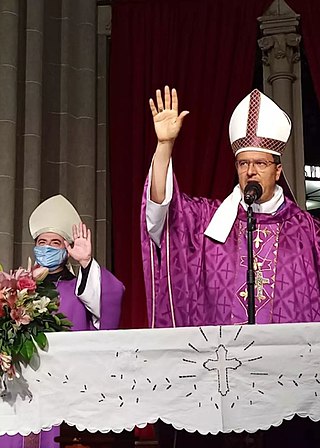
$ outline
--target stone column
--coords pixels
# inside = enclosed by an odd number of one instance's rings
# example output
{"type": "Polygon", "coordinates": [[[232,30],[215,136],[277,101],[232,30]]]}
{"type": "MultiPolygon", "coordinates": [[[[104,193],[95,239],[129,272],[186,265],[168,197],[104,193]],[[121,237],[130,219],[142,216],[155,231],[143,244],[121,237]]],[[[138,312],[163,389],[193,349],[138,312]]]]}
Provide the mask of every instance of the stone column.
{"type": "Polygon", "coordinates": [[[111,28],[112,10],[111,5],[99,5],[97,17],[98,19],[97,51],[97,145],[96,168],[96,191],[97,197],[96,204],[96,233],[95,254],[100,263],[112,271],[112,215],[111,200],[110,167],[109,126],[108,90],[109,80],[109,60],[110,50],[111,28]]]}
{"type": "Polygon", "coordinates": [[[285,174],[289,185],[299,205],[305,209],[304,149],[303,144],[303,133],[301,87],[300,58],[299,46],[301,37],[297,32],[300,16],[289,7],[284,0],[275,0],[262,17],[258,18],[262,35],[258,42],[262,52],[264,87],[264,92],[274,100],[290,117],[293,123],[292,133],[282,160],[285,174]]]}
{"type": "Polygon", "coordinates": [[[1,159],[0,168],[0,245],[1,249],[0,258],[0,262],[5,270],[13,268],[14,226],[16,167],[16,142],[17,116],[18,86],[19,34],[19,24],[22,19],[21,15],[19,0],[9,0],[5,2],[0,2],[0,93],[0,155],[1,159]]]}

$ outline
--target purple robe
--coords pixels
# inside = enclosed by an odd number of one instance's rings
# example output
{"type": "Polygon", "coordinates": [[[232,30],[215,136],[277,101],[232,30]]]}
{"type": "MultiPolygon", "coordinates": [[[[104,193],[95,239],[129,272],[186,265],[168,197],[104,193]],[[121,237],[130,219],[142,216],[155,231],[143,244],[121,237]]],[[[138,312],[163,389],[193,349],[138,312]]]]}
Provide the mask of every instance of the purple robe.
{"type": "MultiPolygon", "coordinates": [[[[160,249],[151,241],[146,228],[146,185],[142,207],[142,244],[143,262],[148,309],[148,318],[151,327],[191,326],[240,324],[248,322],[246,277],[247,265],[246,212],[239,206],[237,218],[225,243],[219,243],[205,236],[204,232],[221,201],[199,198],[191,198],[180,192],[176,181],[174,178],[174,191],[162,236],[160,249]]],[[[319,276],[320,256],[320,223],[307,212],[303,211],[289,199],[285,197],[285,202],[275,214],[256,214],[257,228],[254,233],[255,301],[256,322],[260,324],[276,323],[320,321],[320,281],[319,276]]]]}
{"type": "MultiPolygon", "coordinates": [[[[100,330],[113,329],[117,329],[118,327],[120,317],[122,296],[124,291],[124,287],[121,282],[114,277],[112,273],[101,267],[101,295],[100,304],[101,308],[100,325],[100,330]]],[[[96,330],[92,323],[91,315],[80,300],[74,293],[76,286],[77,279],[76,279],[59,281],[60,282],[56,285],[60,295],[60,302],[59,311],[66,315],[67,317],[73,324],[72,331],[92,330],[96,330]]]]}
{"type": "MultiPolygon", "coordinates": [[[[122,297],[124,292],[124,285],[106,269],[101,268],[101,290],[100,309],[101,313],[100,320],[100,330],[117,329],[119,323],[121,308],[122,297]]],[[[96,330],[92,323],[91,314],[75,294],[77,278],[70,280],[62,280],[56,285],[60,295],[60,303],[59,312],[63,312],[73,324],[72,331],[96,330]]],[[[49,431],[43,431],[38,435],[32,435],[29,437],[24,437],[18,434],[14,436],[5,435],[0,437],[0,448],[59,448],[60,444],[54,442],[54,438],[60,436],[60,426],[55,426],[49,431]]]]}

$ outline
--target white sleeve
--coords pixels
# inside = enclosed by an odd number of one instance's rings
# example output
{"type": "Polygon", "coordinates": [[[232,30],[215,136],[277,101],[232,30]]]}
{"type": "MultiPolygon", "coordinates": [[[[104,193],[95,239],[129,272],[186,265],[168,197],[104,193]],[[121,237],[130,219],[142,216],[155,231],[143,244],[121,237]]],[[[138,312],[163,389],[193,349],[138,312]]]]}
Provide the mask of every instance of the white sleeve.
{"type": "Polygon", "coordinates": [[[166,195],[164,201],[160,204],[154,202],[150,199],[150,195],[153,161],[149,170],[148,181],[146,212],[147,229],[150,236],[157,246],[160,247],[161,237],[166,217],[167,212],[172,198],[173,190],[173,180],[172,163],[171,158],[168,168],[166,180],[166,195]]]}
{"type": "Polygon", "coordinates": [[[92,315],[92,321],[95,328],[100,329],[100,309],[101,287],[101,270],[99,265],[95,259],[92,260],[86,283],[85,288],[82,294],[78,296],[77,292],[81,283],[82,277],[81,267],[79,270],[76,287],[76,295],[81,301],[92,315]]]}

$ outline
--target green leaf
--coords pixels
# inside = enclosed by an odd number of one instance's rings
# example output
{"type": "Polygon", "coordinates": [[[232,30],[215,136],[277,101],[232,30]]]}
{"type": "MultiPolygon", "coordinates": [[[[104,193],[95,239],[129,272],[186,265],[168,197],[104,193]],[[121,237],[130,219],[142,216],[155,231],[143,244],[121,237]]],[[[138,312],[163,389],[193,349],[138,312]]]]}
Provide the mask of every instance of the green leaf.
{"type": "Polygon", "coordinates": [[[53,315],[54,319],[56,324],[60,326],[61,324],[60,319],[56,316],[58,315],[53,315]]]}
{"type": "Polygon", "coordinates": [[[14,354],[18,354],[20,351],[25,339],[21,333],[18,333],[16,336],[16,337],[13,344],[12,345],[12,353],[14,354]]]}
{"type": "Polygon", "coordinates": [[[41,296],[45,296],[51,299],[54,299],[58,297],[59,295],[59,293],[55,287],[56,286],[52,283],[47,283],[44,285],[42,284],[37,286],[37,293],[41,296]]]}
{"type": "Polygon", "coordinates": [[[47,350],[48,348],[48,341],[46,336],[42,331],[35,336],[34,335],[34,339],[42,351],[43,350],[47,350]]]}
{"type": "Polygon", "coordinates": [[[73,323],[67,319],[61,319],[60,322],[62,326],[71,327],[73,326],[73,323]]]}
{"type": "Polygon", "coordinates": [[[20,350],[20,355],[29,363],[33,355],[36,350],[36,347],[34,343],[31,339],[26,339],[20,350]]]}
{"type": "Polygon", "coordinates": [[[66,316],[62,313],[56,313],[55,315],[60,319],[64,319],[66,316]]]}

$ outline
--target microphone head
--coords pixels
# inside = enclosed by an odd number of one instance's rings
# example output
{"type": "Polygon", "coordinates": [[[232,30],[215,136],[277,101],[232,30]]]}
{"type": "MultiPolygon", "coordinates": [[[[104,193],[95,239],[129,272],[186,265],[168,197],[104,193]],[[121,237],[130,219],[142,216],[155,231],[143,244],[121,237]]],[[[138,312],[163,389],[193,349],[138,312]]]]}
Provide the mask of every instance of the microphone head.
{"type": "Polygon", "coordinates": [[[256,181],[249,181],[246,186],[244,190],[244,200],[247,205],[251,205],[255,202],[259,200],[262,195],[263,191],[262,187],[260,183],[256,181]]]}

